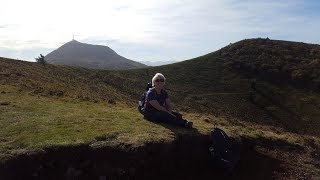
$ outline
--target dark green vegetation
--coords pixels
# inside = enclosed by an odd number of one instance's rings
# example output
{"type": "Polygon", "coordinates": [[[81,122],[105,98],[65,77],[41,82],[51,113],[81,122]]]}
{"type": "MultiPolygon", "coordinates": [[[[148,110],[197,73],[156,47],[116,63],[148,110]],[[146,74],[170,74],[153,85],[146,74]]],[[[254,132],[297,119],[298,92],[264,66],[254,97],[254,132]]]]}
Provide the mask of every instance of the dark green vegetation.
{"type": "Polygon", "coordinates": [[[259,38],[254,40],[245,40],[228,46],[220,50],[219,57],[223,58],[225,61],[229,61],[231,66],[237,69],[250,74],[253,76],[258,76],[277,84],[293,84],[300,87],[313,90],[319,92],[320,90],[320,45],[316,45],[303,43],[283,41],[276,41],[268,39],[263,39],[259,38]]]}
{"type": "MultiPolygon", "coordinates": [[[[243,175],[253,167],[244,166],[243,172],[238,173],[239,177],[250,179],[272,178],[279,179],[309,178],[316,177],[319,172],[319,158],[320,110],[320,97],[317,87],[319,71],[319,61],[318,45],[313,45],[264,39],[254,39],[237,42],[213,53],[179,63],[164,66],[131,70],[105,71],[66,66],[50,65],[42,66],[35,63],[0,59],[0,95],[1,111],[0,150],[2,159],[9,159],[19,154],[34,151],[41,151],[49,147],[64,146],[114,147],[121,149],[138,149],[149,144],[167,144],[186,136],[201,141],[216,122],[230,134],[243,152],[253,152],[256,156],[247,158],[258,163],[256,171],[261,176],[249,177],[243,175]],[[136,103],[146,84],[157,71],[163,73],[167,77],[166,87],[177,110],[185,112],[187,118],[194,121],[195,130],[189,131],[185,129],[145,121],[136,109],[136,103]],[[296,75],[304,71],[313,73],[305,73],[308,80],[304,81],[296,75]],[[272,168],[262,173],[265,162],[272,168]],[[250,144],[255,151],[243,147],[250,144]],[[265,157],[271,157],[277,161],[269,160],[265,157]],[[263,175],[275,173],[272,177],[263,175]],[[288,174],[287,178],[282,176],[288,174]]],[[[186,146],[185,149],[195,149],[186,146]]]]}

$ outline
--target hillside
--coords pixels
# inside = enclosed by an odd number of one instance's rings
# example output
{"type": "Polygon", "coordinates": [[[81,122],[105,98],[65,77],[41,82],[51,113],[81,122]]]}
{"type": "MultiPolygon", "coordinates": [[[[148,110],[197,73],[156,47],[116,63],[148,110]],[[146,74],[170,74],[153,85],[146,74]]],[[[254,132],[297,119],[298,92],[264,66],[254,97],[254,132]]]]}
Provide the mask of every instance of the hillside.
{"type": "Polygon", "coordinates": [[[230,63],[230,66],[254,77],[258,76],[274,83],[281,84],[292,84],[301,88],[308,89],[320,92],[320,45],[314,44],[308,44],[300,42],[292,42],[257,38],[259,39],[245,40],[241,41],[223,48],[219,52],[219,57],[230,63]]]}
{"type": "MultiPolygon", "coordinates": [[[[213,114],[213,115],[231,117],[241,120],[283,127],[294,132],[312,134],[319,136],[320,123],[318,120],[320,116],[320,99],[316,84],[319,77],[320,70],[315,63],[320,59],[316,49],[320,46],[293,42],[254,39],[238,42],[221,49],[216,52],[183,62],[159,67],[118,72],[117,73],[123,77],[122,81],[127,83],[125,89],[132,94],[139,94],[135,84],[141,85],[140,90],[155,72],[161,72],[165,74],[168,79],[167,88],[172,96],[173,101],[180,110],[213,114]],[[279,62],[283,61],[282,65],[291,71],[280,73],[272,73],[275,71],[260,71],[259,67],[274,67],[274,62],[265,60],[275,54],[281,54],[282,50],[288,53],[281,56],[274,56],[279,62]],[[308,74],[309,80],[301,81],[295,78],[296,71],[307,72],[312,71],[312,74],[308,74]],[[296,60],[292,62],[285,58],[287,54],[294,54],[296,59],[304,59],[300,61],[296,60]],[[245,69],[250,63],[255,64],[256,69],[245,69]],[[253,46],[260,47],[259,53],[252,53],[256,48],[253,46]],[[314,56],[307,56],[306,53],[312,51],[314,56]],[[139,77],[138,81],[131,77],[139,77]],[[268,45],[263,44],[267,41],[270,41],[268,45]],[[300,47],[297,51],[293,47],[300,47]],[[296,53],[303,51],[304,53],[296,53]]],[[[114,84],[115,88],[120,85],[114,84]]]]}
{"type": "Polygon", "coordinates": [[[2,61],[1,68],[2,75],[1,82],[15,84],[32,90],[36,93],[71,97],[95,101],[120,101],[131,105],[135,104],[146,84],[156,72],[162,72],[169,79],[166,86],[176,107],[183,111],[210,114],[235,118],[241,121],[257,122],[269,125],[281,126],[291,131],[320,135],[318,118],[320,115],[318,110],[320,101],[314,85],[318,76],[320,69],[310,65],[304,66],[308,62],[316,62],[318,57],[315,49],[318,45],[304,45],[300,43],[257,39],[239,41],[216,52],[190,60],[170,65],[132,70],[112,71],[103,71],[64,66],[50,66],[42,67],[32,63],[16,61],[2,61]],[[278,62],[284,61],[285,67],[295,67],[299,72],[312,69],[314,78],[310,81],[298,81],[288,71],[286,76],[277,74],[268,74],[258,68],[264,66],[269,63],[268,67],[272,67],[273,61],[264,60],[273,54],[278,54],[284,51],[296,55],[295,59],[304,58],[304,61],[289,61],[281,58],[287,56],[278,56],[278,62]],[[300,56],[293,48],[285,51],[286,47],[293,47],[300,47],[299,51],[308,52],[313,50],[314,56],[307,56],[302,52],[300,56]],[[256,69],[244,71],[242,67],[247,67],[250,61],[256,65],[256,69]],[[258,53],[252,53],[256,48],[250,47],[255,45],[261,49],[258,53]],[[269,46],[263,43],[270,41],[269,46]],[[284,80],[283,77],[292,77],[284,80]],[[253,83],[257,85],[252,89],[253,83]],[[249,49],[248,52],[241,49],[249,49]],[[252,62],[246,58],[251,58],[252,62]],[[242,52],[243,56],[238,53],[242,52]]]}
{"type": "Polygon", "coordinates": [[[140,63],[123,57],[119,55],[109,47],[100,45],[93,45],[79,42],[75,40],[71,40],[73,41],[68,42],[57,49],[51,52],[45,56],[45,60],[50,63],[56,64],[85,67],[85,68],[100,69],[128,69],[146,67],[146,65],[140,63]]]}
{"type": "MultiPolygon", "coordinates": [[[[319,176],[320,125],[319,121],[320,95],[314,85],[315,81],[298,81],[290,76],[277,76],[277,73],[273,74],[260,73],[254,69],[245,71],[245,67],[253,61],[257,68],[268,62],[255,60],[260,56],[263,60],[270,56],[270,49],[278,53],[287,47],[295,46],[300,43],[257,39],[239,41],[212,53],[193,59],[169,65],[128,70],[98,70],[51,64],[44,66],[34,63],[0,58],[0,109],[1,114],[0,147],[1,159],[13,159],[12,163],[22,164],[22,160],[33,162],[32,171],[44,163],[46,168],[35,171],[45,174],[56,171],[64,173],[71,168],[65,163],[70,161],[74,169],[88,169],[95,175],[108,170],[112,177],[129,177],[133,164],[136,171],[136,177],[143,176],[144,169],[148,169],[149,177],[160,171],[163,177],[170,178],[175,177],[179,179],[189,177],[208,178],[218,174],[208,164],[206,135],[215,124],[223,128],[230,136],[244,160],[235,174],[240,179],[311,179],[319,176]],[[195,129],[191,131],[167,125],[145,121],[136,109],[136,103],[146,85],[156,72],[162,72],[167,78],[166,87],[175,107],[186,115],[187,119],[193,120],[195,129]],[[241,54],[237,54],[237,48],[246,49],[248,47],[261,47],[259,53],[248,53],[241,50],[241,54]],[[62,153],[67,161],[50,160],[62,153]],[[73,155],[80,153],[94,162],[78,158],[73,155]],[[28,153],[35,150],[41,153],[30,158],[28,153]],[[181,172],[186,171],[185,163],[191,164],[186,170],[191,173],[184,176],[181,172]],[[110,154],[116,158],[120,155],[122,160],[108,159],[110,154]],[[129,175],[118,172],[117,168],[125,170],[129,175]],[[24,153],[28,155],[16,159],[12,158],[24,153]],[[166,162],[175,159],[171,164],[161,163],[164,158],[166,162]],[[174,172],[167,169],[168,165],[178,171],[174,172]],[[271,41],[271,46],[262,44],[266,41],[271,41]],[[279,52],[274,50],[273,46],[279,46],[279,52]],[[112,166],[106,162],[113,162],[112,168],[102,168],[112,166]],[[100,164],[97,170],[92,167],[100,164]],[[159,155],[159,147],[163,153],[159,155]],[[292,79],[287,81],[283,77],[292,79]],[[46,155],[40,155],[44,151],[46,155]]],[[[303,71],[304,64],[318,58],[305,55],[306,61],[294,61],[294,65],[286,61],[288,67],[297,67],[303,71]]],[[[306,52],[318,46],[305,44],[306,52]]],[[[298,55],[293,48],[286,53],[298,55]]],[[[219,178],[234,179],[230,177],[219,174],[219,178]]],[[[319,73],[317,67],[314,72],[319,73]]]]}

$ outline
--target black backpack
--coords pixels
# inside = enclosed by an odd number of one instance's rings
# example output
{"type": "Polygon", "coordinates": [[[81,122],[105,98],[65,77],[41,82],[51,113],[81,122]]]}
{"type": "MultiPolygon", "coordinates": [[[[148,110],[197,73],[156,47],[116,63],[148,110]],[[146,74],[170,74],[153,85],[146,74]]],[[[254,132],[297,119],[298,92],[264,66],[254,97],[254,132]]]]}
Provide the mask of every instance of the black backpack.
{"type": "Polygon", "coordinates": [[[152,84],[150,81],[149,84],[148,82],[144,92],[143,93],[138,102],[138,109],[141,114],[144,114],[145,102],[146,96],[149,89],[152,88],[152,84]]]}
{"type": "Polygon", "coordinates": [[[239,159],[240,159],[238,154],[233,151],[231,143],[229,138],[226,133],[222,130],[216,127],[211,130],[210,137],[210,144],[209,151],[213,160],[215,164],[222,168],[227,170],[232,171],[238,163],[239,159]]]}

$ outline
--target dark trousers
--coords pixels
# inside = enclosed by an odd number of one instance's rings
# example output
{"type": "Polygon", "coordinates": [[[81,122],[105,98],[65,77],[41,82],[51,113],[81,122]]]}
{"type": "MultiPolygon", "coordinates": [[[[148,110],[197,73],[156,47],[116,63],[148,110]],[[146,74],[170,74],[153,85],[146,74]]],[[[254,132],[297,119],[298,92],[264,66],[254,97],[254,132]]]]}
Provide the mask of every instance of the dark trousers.
{"type": "Polygon", "coordinates": [[[167,112],[154,110],[154,111],[147,113],[143,116],[148,120],[158,122],[163,122],[169,124],[184,126],[185,125],[187,121],[183,119],[181,114],[177,112],[171,112],[177,117],[175,117],[168,113],[167,112]]]}

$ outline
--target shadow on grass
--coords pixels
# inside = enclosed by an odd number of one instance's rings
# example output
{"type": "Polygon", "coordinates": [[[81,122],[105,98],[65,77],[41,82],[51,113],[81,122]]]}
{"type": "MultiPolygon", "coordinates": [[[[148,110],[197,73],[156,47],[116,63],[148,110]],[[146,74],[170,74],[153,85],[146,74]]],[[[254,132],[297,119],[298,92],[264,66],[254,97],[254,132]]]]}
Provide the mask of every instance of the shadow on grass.
{"type": "Polygon", "coordinates": [[[164,122],[159,122],[149,121],[152,122],[156,124],[160,125],[168,129],[175,134],[175,137],[179,138],[179,137],[184,135],[185,136],[200,136],[203,134],[200,134],[200,133],[196,128],[192,127],[193,128],[188,128],[180,126],[170,124],[162,123],[164,122]]]}

